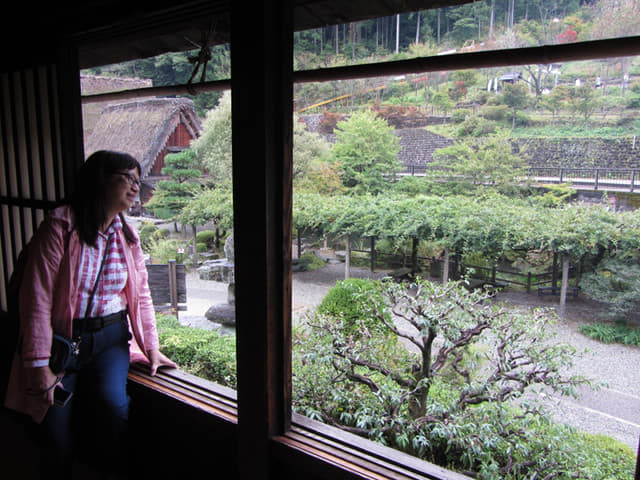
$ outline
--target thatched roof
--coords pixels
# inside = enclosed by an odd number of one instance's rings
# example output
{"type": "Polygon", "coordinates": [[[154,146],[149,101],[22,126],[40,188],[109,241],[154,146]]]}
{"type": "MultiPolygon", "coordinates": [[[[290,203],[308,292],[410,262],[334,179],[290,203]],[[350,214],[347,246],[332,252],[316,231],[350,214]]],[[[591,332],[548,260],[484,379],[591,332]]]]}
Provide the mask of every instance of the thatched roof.
{"type": "MultiPolygon", "coordinates": [[[[137,88],[152,87],[152,80],[148,79],[117,77],[113,77],[86,75],[80,75],[82,95],[87,95],[104,93],[137,88]]],[[[88,139],[91,135],[96,124],[103,110],[109,105],[115,103],[111,100],[101,100],[82,105],[83,128],[85,147],[86,148],[88,139]]]]}
{"type": "Polygon", "coordinates": [[[94,128],[93,132],[87,142],[86,155],[104,149],[122,151],[133,155],[141,164],[143,177],[149,173],[167,144],[167,142],[180,123],[184,125],[192,138],[196,138],[201,130],[201,123],[195,112],[192,100],[185,98],[156,98],[151,99],[111,105],[104,110],[94,128]]]}

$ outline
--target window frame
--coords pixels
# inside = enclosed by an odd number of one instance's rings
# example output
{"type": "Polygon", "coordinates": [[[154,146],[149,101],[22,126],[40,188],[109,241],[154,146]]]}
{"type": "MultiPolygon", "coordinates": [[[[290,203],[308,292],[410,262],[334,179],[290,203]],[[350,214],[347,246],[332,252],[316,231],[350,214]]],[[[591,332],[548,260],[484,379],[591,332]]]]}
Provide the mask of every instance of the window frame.
{"type": "MultiPolygon", "coordinates": [[[[306,465],[310,462],[316,466],[318,474],[340,478],[426,478],[444,480],[468,478],[395,450],[292,413],[291,406],[291,148],[292,87],[294,82],[309,82],[426,72],[586,60],[606,57],[640,55],[640,36],[485,52],[474,52],[362,65],[292,72],[293,36],[290,1],[262,2],[255,9],[261,9],[262,17],[249,21],[241,5],[232,5],[232,22],[259,33],[245,40],[241,28],[232,33],[232,64],[235,75],[231,82],[234,93],[234,126],[240,130],[256,120],[265,127],[257,142],[244,142],[236,134],[234,144],[234,219],[238,285],[263,285],[265,293],[255,301],[247,301],[241,288],[237,291],[238,337],[238,392],[182,372],[165,372],[151,378],[144,369],[132,369],[129,379],[134,383],[172,397],[190,407],[202,410],[236,426],[239,457],[253,459],[240,466],[241,478],[269,478],[269,468],[274,462],[306,465]],[[263,150],[251,163],[257,179],[247,180],[243,159],[263,150]],[[249,205],[244,195],[258,195],[258,205],[249,205]],[[245,319],[253,319],[253,325],[243,325],[245,319]],[[256,62],[262,66],[259,72],[253,67],[256,62]],[[266,85],[263,89],[256,88],[256,83],[266,85]],[[255,58],[257,44],[261,53],[255,58]]],[[[211,89],[227,88],[229,82],[211,82],[211,89]]]]}

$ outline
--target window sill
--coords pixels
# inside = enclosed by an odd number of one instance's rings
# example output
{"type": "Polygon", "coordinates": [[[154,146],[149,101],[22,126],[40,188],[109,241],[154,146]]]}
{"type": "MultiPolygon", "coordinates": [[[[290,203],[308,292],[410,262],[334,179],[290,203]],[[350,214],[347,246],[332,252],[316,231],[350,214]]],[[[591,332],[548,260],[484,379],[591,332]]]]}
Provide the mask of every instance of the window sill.
{"type": "Polygon", "coordinates": [[[129,381],[148,388],[166,395],[196,409],[202,410],[237,425],[237,394],[235,390],[231,389],[182,371],[173,369],[169,370],[159,370],[155,376],[150,376],[148,367],[140,365],[132,365],[129,372],[129,381]]]}
{"type": "Polygon", "coordinates": [[[289,433],[273,438],[274,450],[284,459],[289,458],[291,449],[347,473],[347,477],[386,479],[394,479],[471,480],[466,476],[450,471],[412,456],[339,429],[294,413],[292,417],[292,427],[289,433]]]}
{"type": "MultiPolygon", "coordinates": [[[[292,427],[287,433],[271,439],[271,453],[284,470],[308,471],[311,464],[315,473],[325,472],[323,478],[344,479],[358,478],[406,480],[470,480],[469,477],[456,473],[409,455],[336,428],[294,413],[292,417],[292,427]]],[[[233,424],[237,425],[237,395],[235,390],[178,370],[162,370],[154,377],[150,376],[148,367],[136,365],[130,368],[129,381],[174,399],[187,406],[201,411],[233,424]]]]}

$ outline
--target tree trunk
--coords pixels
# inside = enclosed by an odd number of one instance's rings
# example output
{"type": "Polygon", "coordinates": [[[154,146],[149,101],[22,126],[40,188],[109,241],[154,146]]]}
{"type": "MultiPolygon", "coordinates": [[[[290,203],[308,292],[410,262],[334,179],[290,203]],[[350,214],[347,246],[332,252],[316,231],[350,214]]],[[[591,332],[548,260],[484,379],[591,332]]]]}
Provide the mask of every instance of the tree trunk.
{"type": "Polygon", "coordinates": [[[373,272],[375,271],[376,259],[376,252],[375,248],[376,238],[372,236],[370,240],[370,271],[373,272]]]}
{"type": "Polygon", "coordinates": [[[442,281],[443,283],[447,283],[449,279],[449,249],[445,248],[444,254],[443,267],[442,281]]]}
{"type": "MultiPolygon", "coordinates": [[[[422,337],[424,346],[421,350],[422,360],[421,370],[416,373],[416,383],[425,378],[430,378],[431,376],[433,342],[436,337],[435,332],[430,329],[427,335],[422,337]]],[[[429,396],[430,382],[427,382],[424,387],[416,391],[410,397],[408,406],[410,414],[414,419],[419,418],[425,415],[428,396],[429,396]]]]}
{"type": "Polygon", "coordinates": [[[395,53],[398,54],[399,52],[399,42],[400,22],[400,14],[396,14],[396,38],[395,53]]]}
{"type": "Polygon", "coordinates": [[[345,279],[351,278],[350,277],[350,267],[351,249],[351,245],[350,234],[347,234],[346,239],[345,265],[345,279]]]}
{"type": "Polygon", "coordinates": [[[441,41],[441,10],[439,7],[437,10],[437,44],[440,45],[441,41]]]}
{"type": "Polygon", "coordinates": [[[562,258],[562,281],[561,286],[560,305],[560,309],[563,314],[566,307],[566,303],[569,275],[569,255],[565,253],[562,258]]]}
{"type": "Polygon", "coordinates": [[[193,241],[193,264],[194,268],[197,268],[198,264],[197,243],[196,238],[197,232],[197,228],[194,224],[192,227],[193,241]]]}
{"type": "Polygon", "coordinates": [[[494,30],[495,10],[495,0],[492,0],[491,3],[490,17],[489,32],[489,39],[492,39],[494,34],[494,30]]]}
{"type": "Polygon", "coordinates": [[[355,40],[354,23],[350,21],[349,28],[349,34],[351,46],[352,60],[355,59],[355,40]]]}
{"type": "Polygon", "coordinates": [[[420,38],[421,18],[421,12],[417,12],[417,17],[416,36],[415,42],[416,44],[420,43],[420,38]]]}
{"type": "Polygon", "coordinates": [[[412,273],[414,273],[418,272],[418,247],[419,239],[415,237],[412,240],[412,246],[411,263],[412,273]]]}
{"type": "Polygon", "coordinates": [[[339,25],[335,25],[334,32],[335,30],[335,54],[338,55],[339,53],[339,25]]]}

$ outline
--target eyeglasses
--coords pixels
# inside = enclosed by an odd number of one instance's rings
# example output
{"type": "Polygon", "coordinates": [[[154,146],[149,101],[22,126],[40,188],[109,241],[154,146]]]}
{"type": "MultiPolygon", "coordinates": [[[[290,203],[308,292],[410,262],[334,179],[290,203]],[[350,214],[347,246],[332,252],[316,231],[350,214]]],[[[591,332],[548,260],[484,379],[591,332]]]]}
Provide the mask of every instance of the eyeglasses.
{"type": "Polygon", "coordinates": [[[125,172],[113,172],[113,174],[121,175],[125,177],[126,178],[129,185],[135,185],[138,187],[142,186],[141,185],[141,180],[136,177],[135,176],[125,172]]]}

